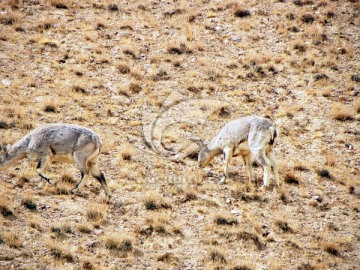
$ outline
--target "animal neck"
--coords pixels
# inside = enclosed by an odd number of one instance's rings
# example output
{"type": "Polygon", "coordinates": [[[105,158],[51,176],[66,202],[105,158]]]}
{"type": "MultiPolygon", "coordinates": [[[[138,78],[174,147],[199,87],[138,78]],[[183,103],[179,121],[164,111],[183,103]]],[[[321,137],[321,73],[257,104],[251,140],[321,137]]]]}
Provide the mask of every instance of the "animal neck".
{"type": "Polygon", "coordinates": [[[19,160],[25,157],[26,155],[26,153],[27,143],[23,141],[19,141],[19,142],[10,147],[7,152],[6,155],[0,157],[0,171],[6,170],[6,169],[19,160]]]}
{"type": "Polygon", "coordinates": [[[222,151],[221,147],[217,144],[217,140],[213,140],[209,142],[207,146],[208,152],[213,154],[213,156],[214,156],[221,153],[222,151]]]}

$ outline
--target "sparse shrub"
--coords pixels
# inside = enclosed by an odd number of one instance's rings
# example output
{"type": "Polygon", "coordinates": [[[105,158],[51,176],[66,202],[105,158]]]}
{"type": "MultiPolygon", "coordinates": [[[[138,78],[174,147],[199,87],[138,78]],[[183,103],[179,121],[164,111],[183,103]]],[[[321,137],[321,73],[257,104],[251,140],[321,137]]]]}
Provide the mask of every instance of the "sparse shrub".
{"type": "Polygon", "coordinates": [[[293,229],[289,226],[287,222],[283,221],[279,221],[279,220],[274,223],[284,232],[288,233],[288,232],[292,233],[293,231],[293,229]]]}
{"type": "Polygon", "coordinates": [[[5,129],[9,128],[9,125],[4,121],[0,121],[0,129],[5,129]]]}
{"type": "Polygon", "coordinates": [[[227,262],[224,255],[219,251],[217,250],[211,250],[209,253],[209,259],[214,262],[217,262],[225,264],[227,262]]]}
{"type": "Polygon", "coordinates": [[[175,9],[170,11],[164,12],[164,16],[167,17],[171,17],[175,15],[177,15],[183,13],[183,10],[179,9],[175,9]]]}
{"type": "Polygon", "coordinates": [[[151,196],[147,196],[144,200],[144,203],[146,210],[153,210],[164,209],[168,209],[172,207],[167,203],[163,201],[161,197],[157,197],[154,195],[149,195],[151,196]]]}
{"type": "Polygon", "coordinates": [[[287,15],[286,13],[286,18],[290,20],[293,20],[297,17],[292,13],[288,13],[287,15]]]}
{"type": "Polygon", "coordinates": [[[66,0],[52,0],[51,3],[52,6],[58,9],[68,9],[68,4],[66,0]]]}
{"type": "Polygon", "coordinates": [[[43,109],[44,112],[48,112],[55,113],[57,112],[57,108],[56,105],[52,104],[48,104],[44,106],[43,109]]]}
{"type": "Polygon", "coordinates": [[[312,15],[308,14],[304,14],[303,16],[302,14],[301,21],[308,24],[309,24],[313,23],[315,20],[315,19],[312,15]]]}
{"type": "Polygon", "coordinates": [[[86,212],[86,216],[89,221],[96,222],[103,219],[104,217],[103,211],[102,210],[93,208],[94,209],[91,209],[86,212]]]}
{"type": "Polygon", "coordinates": [[[120,153],[122,159],[127,161],[131,161],[134,155],[134,150],[131,144],[127,143],[128,144],[124,144],[121,148],[120,153]]]}
{"type": "Polygon", "coordinates": [[[322,244],[322,246],[323,250],[334,256],[340,256],[340,252],[338,244],[330,242],[326,242],[322,244]]]}
{"type": "Polygon", "coordinates": [[[302,43],[295,43],[293,48],[296,50],[298,50],[300,52],[305,52],[306,50],[306,46],[302,43]]]}
{"type": "Polygon", "coordinates": [[[168,53],[172,54],[176,54],[180,55],[184,53],[185,52],[181,49],[183,48],[173,46],[169,46],[167,49],[168,53]]]}
{"type": "Polygon", "coordinates": [[[238,17],[242,18],[251,16],[250,11],[246,9],[239,8],[235,10],[234,13],[235,16],[238,17]]]}
{"type": "Polygon", "coordinates": [[[61,178],[61,182],[64,183],[71,184],[75,184],[78,182],[69,174],[63,174],[61,178]]]}
{"type": "Polygon", "coordinates": [[[219,215],[220,216],[215,217],[214,222],[218,225],[237,225],[238,223],[238,221],[234,218],[227,218],[223,216],[219,215]]]}
{"type": "Polygon", "coordinates": [[[81,86],[77,85],[74,85],[73,87],[73,91],[74,91],[78,93],[86,94],[87,93],[86,89],[81,86]]]}
{"type": "Polygon", "coordinates": [[[332,117],[337,120],[340,121],[350,121],[354,119],[352,114],[351,111],[342,104],[334,104],[331,110],[332,117]]]}
{"type": "Polygon", "coordinates": [[[123,52],[125,55],[129,55],[130,56],[134,59],[138,58],[137,57],[134,51],[128,48],[126,49],[124,49],[123,52]]]}
{"type": "Polygon", "coordinates": [[[85,225],[79,225],[78,227],[78,231],[82,233],[90,234],[92,232],[91,228],[85,225]]]}
{"type": "Polygon", "coordinates": [[[65,260],[65,261],[70,263],[74,262],[74,258],[72,254],[65,248],[58,245],[52,245],[50,248],[50,253],[55,259],[60,260],[65,260]]]}
{"type": "Polygon", "coordinates": [[[105,246],[107,249],[119,251],[124,252],[128,252],[132,250],[133,248],[132,242],[131,239],[125,238],[120,238],[113,235],[108,237],[105,240],[105,246]]]}
{"type": "Polygon", "coordinates": [[[236,266],[230,269],[233,270],[251,270],[253,269],[245,265],[240,265],[242,266],[236,266]]]}
{"type": "Polygon", "coordinates": [[[302,265],[298,266],[297,270],[315,270],[316,268],[310,264],[308,263],[303,263],[302,265]]]}
{"type": "Polygon", "coordinates": [[[138,92],[139,94],[142,90],[142,88],[139,84],[135,83],[130,83],[129,88],[130,91],[137,94],[138,92]]]}
{"type": "Polygon", "coordinates": [[[119,11],[118,5],[114,4],[109,4],[108,6],[108,10],[111,11],[119,11]]]}
{"type": "Polygon", "coordinates": [[[9,207],[8,206],[8,202],[4,201],[6,200],[0,199],[0,212],[4,217],[8,217],[13,215],[13,213],[9,207]]]}
{"type": "Polygon", "coordinates": [[[43,229],[38,222],[34,221],[31,221],[30,223],[30,227],[35,229],[39,231],[40,232],[44,231],[43,230],[43,229]]]}
{"type": "Polygon", "coordinates": [[[8,233],[10,234],[3,235],[5,241],[8,246],[12,248],[18,248],[22,247],[22,243],[19,237],[19,234],[12,233],[8,233]]]}
{"type": "Polygon", "coordinates": [[[285,183],[289,184],[298,185],[299,185],[300,182],[298,176],[296,176],[293,172],[289,172],[285,175],[284,179],[285,183]]]}
{"type": "Polygon", "coordinates": [[[360,75],[356,74],[354,74],[351,76],[351,80],[355,82],[360,82],[360,75]]]}
{"type": "Polygon", "coordinates": [[[84,75],[83,71],[79,70],[75,70],[77,71],[74,71],[75,75],[79,77],[83,76],[84,75]]]}
{"type": "Polygon", "coordinates": [[[87,270],[91,270],[95,269],[95,268],[91,262],[89,261],[84,261],[82,264],[82,269],[87,270]]]}
{"type": "Polygon", "coordinates": [[[23,199],[22,200],[22,205],[23,205],[30,210],[35,210],[37,209],[36,205],[31,198],[25,198],[23,199]]]}
{"type": "Polygon", "coordinates": [[[319,169],[315,171],[317,172],[317,174],[321,177],[327,178],[330,179],[332,178],[329,171],[326,169],[319,169]]]}
{"type": "Polygon", "coordinates": [[[314,80],[316,81],[323,80],[327,80],[329,77],[325,74],[317,74],[314,76],[314,80]]]}
{"type": "Polygon", "coordinates": [[[242,231],[244,232],[240,232],[237,234],[237,238],[238,240],[242,239],[246,241],[251,240],[252,240],[255,245],[258,249],[258,250],[262,250],[265,249],[265,245],[259,240],[258,236],[257,236],[254,234],[248,232],[242,231]]]}
{"type": "Polygon", "coordinates": [[[0,14],[0,23],[6,25],[12,25],[19,20],[20,16],[18,13],[12,12],[5,12],[7,13],[0,14]]]}
{"type": "Polygon", "coordinates": [[[126,74],[130,73],[130,68],[127,64],[123,63],[121,63],[116,66],[116,67],[121,74],[126,74]]]}
{"type": "Polygon", "coordinates": [[[170,264],[175,264],[179,262],[179,259],[171,252],[165,252],[165,253],[157,257],[157,261],[164,262],[170,264]]]}
{"type": "Polygon", "coordinates": [[[184,198],[182,200],[183,203],[193,200],[196,200],[197,198],[197,193],[195,191],[191,190],[187,191],[186,191],[184,195],[184,198]]]}
{"type": "Polygon", "coordinates": [[[326,14],[327,18],[331,18],[335,17],[335,13],[332,11],[328,11],[326,14]]]}
{"type": "Polygon", "coordinates": [[[293,3],[298,6],[311,5],[315,3],[312,1],[308,1],[294,0],[293,3]]]}

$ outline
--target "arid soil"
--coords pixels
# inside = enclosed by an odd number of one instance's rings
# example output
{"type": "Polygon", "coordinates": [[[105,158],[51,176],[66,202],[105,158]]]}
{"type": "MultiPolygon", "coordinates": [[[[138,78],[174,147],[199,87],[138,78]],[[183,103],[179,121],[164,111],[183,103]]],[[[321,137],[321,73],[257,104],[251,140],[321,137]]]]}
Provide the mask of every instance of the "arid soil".
{"type": "Polygon", "coordinates": [[[105,173],[113,195],[111,201],[107,201],[99,183],[93,178],[76,196],[69,193],[80,179],[79,170],[72,164],[54,163],[48,167],[49,175],[60,182],[58,187],[48,185],[40,190],[36,188],[42,180],[35,171],[36,163],[23,159],[0,173],[0,269],[234,269],[241,270],[280,269],[316,270],[325,269],[359,269],[360,261],[360,124],[360,60],[359,1],[314,0],[214,1],[203,0],[187,1],[31,0],[27,1],[1,0],[0,5],[0,145],[12,144],[33,129],[44,124],[62,122],[82,125],[93,129],[102,139],[100,166],[105,173]],[[230,177],[224,185],[217,185],[223,173],[222,155],[217,157],[206,169],[197,168],[197,147],[188,139],[195,135],[209,141],[229,120],[252,114],[270,117],[276,124],[280,132],[275,145],[283,187],[276,187],[273,182],[268,190],[260,190],[262,183],[262,168],[254,164],[255,183],[249,183],[242,158],[233,158],[230,168],[230,177]]]}

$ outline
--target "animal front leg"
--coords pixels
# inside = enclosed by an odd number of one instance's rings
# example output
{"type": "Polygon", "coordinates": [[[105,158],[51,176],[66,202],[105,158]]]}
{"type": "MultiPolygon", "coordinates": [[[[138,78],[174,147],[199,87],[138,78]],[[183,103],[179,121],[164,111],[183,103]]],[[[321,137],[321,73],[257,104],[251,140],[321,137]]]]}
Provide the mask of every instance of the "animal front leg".
{"type": "Polygon", "coordinates": [[[76,194],[87,182],[89,178],[89,173],[84,173],[82,170],[81,175],[82,176],[80,182],[77,184],[76,188],[71,191],[72,194],[76,194]]]}
{"type": "Polygon", "coordinates": [[[253,183],[253,176],[251,166],[251,155],[249,154],[245,156],[243,156],[243,158],[246,168],[246,170],[248,174],[250,184],[252,181],[253,183]]]}
{"type": "Polygon", "coordinates": [[[219,184],[223,184],[228,176],[228,166],[230,161],[233,154],[233,147],[225,147],[224,150],[224,174],[219,183],[219,184]]]}
{"type": "Polygon", "coordinates": [[[273,153],[274,152],[270,152],[268,155],[268,159],[269,159],[271,163],[272,171],[273,171],[276,184],[277,185],[279,186],[283,184],[282,183],[279,176],[278,169],[277,161],[273,153]]]}
{"type": "MultiPolygon", "coordinates": [[[[45,174],[46,169],[49,161],[49,157],[47,156],[43,156],[40,160],[37,167],[37,172],[41,178],[42,178],[50,184],[54,184],[52,185],[57,186],[57,182],[55,181],[52,183],[51,179],[45,174]]],[[[43,187],[43,183],[42,183],[37,187],[41,189],[43,187]]]]}

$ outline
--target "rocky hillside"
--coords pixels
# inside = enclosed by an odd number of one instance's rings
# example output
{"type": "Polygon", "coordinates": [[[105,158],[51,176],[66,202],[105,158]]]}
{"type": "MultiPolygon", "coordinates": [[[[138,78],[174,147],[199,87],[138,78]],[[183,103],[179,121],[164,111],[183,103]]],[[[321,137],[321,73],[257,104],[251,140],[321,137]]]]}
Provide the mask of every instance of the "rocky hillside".
{"type": "Polygon", "coordinates": [[[53,163],[48,169],[49,175],[60,183],[58,187],[47,185],[41,190],[36,187],[42,181],[35,171],[36,163],[23,159],[0,173],[0,269],[234,269],[241,270],[280,269],[315,270],[328,269],[355,270],[360,266],[359,221],[360,197],[360,69],[359,0],[283,0],[265,1],[175,0],[171,1],[51,0],[2,0],[0,7],[0,145],[12,144],[33,129],[44,124],[62,122],[83,125],[96,131],[102,139],[100,166],[106,174],[113,197],[107,201],[99,183],[93,178],[76,196],[69,193],[80,179],[80,173],[74,164],[53,163]],[[272,119],[281,131],[274,146],[284,186],[260,190],[262,183],[262,169],[254,163],[255,183],[249,183],[242,158],[233,158],[230,168],[230,176],[226,184],[218,185],[223,169],[222,157],[218,156],[206,169],[197,168],[197,147],[188,139],[195,135],[209,141],[229,120],[252,114],[266,116],[272,119]]]}

